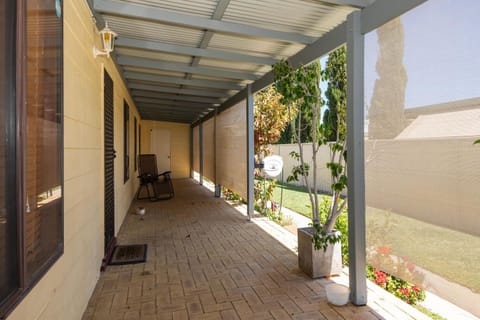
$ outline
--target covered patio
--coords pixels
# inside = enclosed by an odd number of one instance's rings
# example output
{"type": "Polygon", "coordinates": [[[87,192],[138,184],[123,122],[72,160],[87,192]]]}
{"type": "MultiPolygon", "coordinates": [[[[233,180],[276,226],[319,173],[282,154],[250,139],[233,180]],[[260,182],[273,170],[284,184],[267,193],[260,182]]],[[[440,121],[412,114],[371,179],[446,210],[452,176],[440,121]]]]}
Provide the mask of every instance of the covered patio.
{"type": "Polygon", "coordinates": [[[479,316],[479,236],[480,116],[478,44],[471,40],[477,30],[480,8],[475,0],[391,0],[3,0],[0,12],[0,74],[1,120],[5,128],[0,147],[0,166],[3,170],[0,199],[0,320],[140,319],[425,319],[425,315],[367,282],[366,268],[375,253],[384,254],[393,271],[421,269],[419,282],[451,302],[479,316]],[[346,137],[348,153],[348,233],[349,267],[341,277],[311,280],[297,269],[296,236],[254,213],[254,94],[274,83],[272,65],[284,59],[295,68],[320,60],[341,46],[346,46],[346,137]],[[159,172],[171,170],[176,198],[159,202],[134,200],[139,186],[139,154],[157,154],[159,172]],[[148,258],[145,264],[102,267],[117,244],[148,243],[148,258]],[[325,286],[337,281],[350,287],[350,303],[342,308],[326,303],[325,286]],[[224,187],[243,197],[245,204],[229,204],[221,198],[224,187]],[[145,220],[133,213],[139,205],[147,207],[145,220]],[[208,180],[214,184],[209,190],[204,187],[208,180]]]}
{"type": "Polygon", "coordinates": [[[312,280],[298,270],[295,236],[276,224],[257,216],[250,222],[242,209],[215,197],[213,192],[190,179],[174,180],[176,191],[175,199],[161,202],[134,201],[118,234],[119,244],[148,243],[147,263],[142,264],[119,266],[109,266],[101,276],[82,319],[140,319],[144,320],[177,319],[408,319],[428,319],[425,315],[378,288],[369,287],[369,301],[367,306],[358,307],[351,304],[343,307],[336,307],[327,303],[324,286],[333,282],[348,283],[347,275],[327,279],[312,280]],[[146,206],[146,213],[144,220],[134,213],[137,206],[146,206]]]}

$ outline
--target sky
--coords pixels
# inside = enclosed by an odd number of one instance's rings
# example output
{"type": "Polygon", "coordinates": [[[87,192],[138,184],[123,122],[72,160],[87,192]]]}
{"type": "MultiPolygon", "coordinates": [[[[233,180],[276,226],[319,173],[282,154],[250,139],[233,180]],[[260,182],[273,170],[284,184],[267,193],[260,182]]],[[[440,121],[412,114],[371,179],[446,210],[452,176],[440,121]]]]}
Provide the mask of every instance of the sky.
{"type": "MultiPolygon", "coordinates": [[[[408,77],[405,98],[406,108],[410,108],[476,97],[480,97],[480,0],[431,0],[401,16],[405,34],[404,63],[408,77]]],[[[375,69],[378,52],[377,37],[375,30],[365,36],[365,102],[369,106],[375,81],[378,76],[375,69]]]]}

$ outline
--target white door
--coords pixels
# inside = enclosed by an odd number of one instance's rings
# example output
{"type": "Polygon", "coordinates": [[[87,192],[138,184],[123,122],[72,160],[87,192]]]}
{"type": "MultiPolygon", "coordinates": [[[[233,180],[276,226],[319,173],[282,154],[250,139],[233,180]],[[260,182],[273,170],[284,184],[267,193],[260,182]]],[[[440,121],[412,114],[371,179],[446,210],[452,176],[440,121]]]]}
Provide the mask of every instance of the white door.
{"type": "Polygon", "coordinates": [[[170,130],[164,129],[152,129],[150,132],[150,153],[155,154],[157,158],[157,164],[158,172],[161,173],[165,171],[170,171],[170,162],[171,158],[170,147],[170,130]]]}

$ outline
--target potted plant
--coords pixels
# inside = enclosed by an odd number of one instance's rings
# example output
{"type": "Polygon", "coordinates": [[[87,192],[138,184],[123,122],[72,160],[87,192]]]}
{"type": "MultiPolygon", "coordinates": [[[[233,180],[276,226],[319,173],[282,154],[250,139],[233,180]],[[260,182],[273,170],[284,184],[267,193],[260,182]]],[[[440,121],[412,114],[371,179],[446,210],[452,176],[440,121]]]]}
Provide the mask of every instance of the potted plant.
{"type": "Polygon", "coordinates": [[[284,59],[273,66],[276,90],[283,95],[282,103],[288,106],[295,106],[298,111],[297,116],[292,125],[294,140],[298,146],[298,152],[292,152],[291,156],[298,160],[299,165],[294,167],[288,181],[301,179],[308,192],[312,211],[312,222],[310,228],[298,228],[298,253],[300,269],[313,278],[323,277],[341,273],[342,267],[342,261],[340,237],[340,233],[334,229],[335,224],[346,205],[346,199],[342,199],[342,194],[346,189],[347,184],[346,169],[346,125],[345,121],[346,109],[346,72],[345,61],[346,57],[345,46],[330,54],[325,70],[321,72],[319,61],[294,69],[284,59]],[[330,149],[330,160],[326,165],[331,171],[331,204],[325,219],[321,222],[320,215],[320,199],[317,187],[317,155],[321,145],[327,145],[330,149]],[[311,141],[312,154],[311,167],[305,158],[303,150],[303,142],[311,141]],[[322,75],[324,80],[328,81],[328,88],[325,93],[327,100],[326,104],[321,97],[320,82],[322,75]],[[328,110],[324,115],[322,124],[322,108],[328,105],[328,110]],[[307,179],[311,175],[312,183],[307,179]]]}

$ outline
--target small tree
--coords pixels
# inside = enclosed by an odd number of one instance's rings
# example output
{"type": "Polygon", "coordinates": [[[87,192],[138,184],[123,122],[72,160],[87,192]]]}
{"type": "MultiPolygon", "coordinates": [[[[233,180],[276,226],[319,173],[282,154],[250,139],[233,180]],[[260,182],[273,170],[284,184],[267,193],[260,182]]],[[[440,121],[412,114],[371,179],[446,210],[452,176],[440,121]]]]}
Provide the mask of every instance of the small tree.
{"type": "Polygon", "coordinates": [[[274,73],[274,77],[277,91],[281,93],[283,97],[281,101],[289,107],[294,105],[298,106],[298,113],[295,122],[295,131],[296,142],[300,152],[292,154],[300,163],[299,167],[295,167],[292,173],[292,178],[298,180],[301,175],[303,182],[307,189],[312,207],[312,218],[314,226],[320,224],[319,213],[319,202],[318,191],[316,187],[317,181],[317,169],[316,165],[317,161],[316,156],[323,139],[320,128],[321,108],[322,104],[319,85],[320,81],[320,64],[317,62],[295,69],[290,66],[287,61],[283,60],[273,65],[274,73]],[[313,186],[308,179],[310,168],[306,162],[303,150],[302,132],[308,128],[312,139],[313,186]]]}
{"type": "Polygon", "coordinates": [[[347,184],[346,167],[346,90],[347,83],[346,72],[346,47],[343,46],[329,54],[325,69],[323,73],[323,80],[328,82],[327,89],[325,93],[330,119],[324,119],[324,128],[325,136],[329,142],[330,154],[330,161],[327,165],[331,172],[332,186],[332,198],[329,216],[324,227],[325,230],[332,230],[338,217],[339,217],[346,205],[346,200],[341,198],[342,193],[346,188],[347,184]]]}
{"type": "Polygon", "coordinates": [[[341,199],[341,193],[347,186],[346,167],[346,141],[345,132],[346,126],[345,122],[346,110],[346,57],[345,46],[329,55],[326,69],[323,73],[323,79],[328,81],[328,87],[326,94],[330,111],[330,118],[321,126],[321,109],[324,103],[320,94],[320,78],[322,74],[318,61],[296,69],[291,68],[285,60],[274,65],[274,75],[277,89],[284,97],[282,101],[288,106],[294,104],[298,105],[299,111],[296,121],[296,142],[300,151],[292,154],[301,164],[292,170],[292,180],[297,180],[301,176],[309,194],[312,211],[312,225],[315,231],[313,237],[314,244],[316,249],[326,249],[329,243],[337,242],[340,238],[332,233],[335,223],[346,205],[346,201],[341,199]],[[317,155],[320,147],[328,143],[330,148],[330,161],[325,165],[331,170],[332,184],[332,199],[330,209],[324,222],[320,221],[319,208],[319,200],[317,186],[317,155]],[[312,140],[312,171],[305,160],[303,149],[302,132],[305,128],[309,129],[312,140]],[[311,170],[313,181],[311,186],[308,179],[311,170]],[[332,136],[334,137],[334,142],[327,143],[332,136]],[[304,122],[309,123],[308,127],[304,122]]]}

